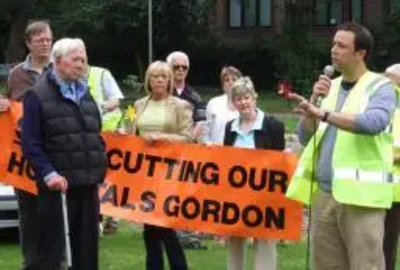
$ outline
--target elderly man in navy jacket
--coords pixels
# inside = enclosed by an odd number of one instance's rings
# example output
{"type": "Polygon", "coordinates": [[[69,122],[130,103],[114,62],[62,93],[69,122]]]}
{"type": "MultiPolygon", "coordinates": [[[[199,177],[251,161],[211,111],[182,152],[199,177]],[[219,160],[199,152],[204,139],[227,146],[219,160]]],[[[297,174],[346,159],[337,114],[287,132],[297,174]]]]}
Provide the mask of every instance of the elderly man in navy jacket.
{"type": "Polygon", "coordinates": [[[72,270],[98,270],[98,233],[99,209],[98,184],[102,182],[105,177],[106,165],[105,149],[100,135],[101,125],[100,115],[96,104],[91,96],[85,83],[80,81],[86,55],[85,47],[82,40],[65,38],[55,43],[51,54],[54,67],[48,71],[33,89],[26,94],[24,101],[24,114],[22,124],[22,149],[25,156],[34,168],[38,190],[38,248],[35,261],[26,269],[43,270],[57,270],[61,268],[65,246],[61,198],[61,192],[66,193],[68,210],[72,255],[72,270]]]}

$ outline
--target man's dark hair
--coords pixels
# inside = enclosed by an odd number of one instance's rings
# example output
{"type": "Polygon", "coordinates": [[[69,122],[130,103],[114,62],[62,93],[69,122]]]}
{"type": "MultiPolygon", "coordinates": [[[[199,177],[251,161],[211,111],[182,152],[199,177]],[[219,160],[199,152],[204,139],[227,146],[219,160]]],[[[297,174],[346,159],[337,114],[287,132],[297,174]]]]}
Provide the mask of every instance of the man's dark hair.
{"type": "Polygon", "coordinates": [[[374,39],[370,31],[364,26],[358,23],[352,22],[347,22],[337,27],[337,31],[349,31],[355,34],[355,51],[363,50],[367,51],[365,55],[364,60],[366,60],[371,56],[374,44],[374,39]]]}
{"type": "Polygon", "coordinates": [[[35,21],[28,24],[25,31],[25,41],[29,42],[30,41],[31,41],[32,36],[39,34],[47,30],[48,29],[50,29],[50,26],[48,22],[43,20],[39,21],[35,21]]]}

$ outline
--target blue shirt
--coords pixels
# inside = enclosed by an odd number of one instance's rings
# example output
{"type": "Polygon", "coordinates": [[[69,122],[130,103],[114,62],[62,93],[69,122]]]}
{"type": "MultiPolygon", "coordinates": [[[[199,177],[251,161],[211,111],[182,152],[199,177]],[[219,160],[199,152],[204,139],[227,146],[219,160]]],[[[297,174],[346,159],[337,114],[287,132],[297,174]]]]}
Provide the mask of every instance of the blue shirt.
{"type": "Polygon", "coordinates": [[[244,132],[240,127],[240,117],[236,118],[233,122],[231,127],[231,131],[237,132],[237,136],[233,145],[233,146],[238,147],[244,148],[255,149],[255,137],[254,139],[255,130],[262,130],[263,121],[264,117],[264,113],[259,109],[257,107],[257,115],[256,120],[253,125],[248,132],[244,132]]]}
{"type": "Polygon", "coordinates": [[[78,104],[82,98],[86,93],[88,90],[87,83],[83,80],[79,80],[71,82],[67,82],[61,79],[53,69],[51,72],[50,76],[52,77],[59,87],[59,89],[64,98],[67,99],[71,100],[78,104]]]}

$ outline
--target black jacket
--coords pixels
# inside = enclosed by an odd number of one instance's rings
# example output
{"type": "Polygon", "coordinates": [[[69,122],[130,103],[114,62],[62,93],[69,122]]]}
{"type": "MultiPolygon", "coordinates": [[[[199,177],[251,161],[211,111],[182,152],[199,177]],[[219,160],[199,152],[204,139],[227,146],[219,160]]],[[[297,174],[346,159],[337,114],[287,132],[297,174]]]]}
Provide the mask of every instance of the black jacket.
{"type": "MultiPolygon", "coordinates": [[[[284,136],[285,132],[284,125],[273,117],[271,116],[264,115],[262,129],[260,130],[255,130],[254,139],[255,137],[255,145],[256,149],[285,150],[285,138],[284,136]]],[[[224,145],[228,145],[232,146],[234,143],[237,136],[237,133],[231,130],[232,125],[234,120],[228,122],[225,128],[224,145]]]]}
{"type": "Polygon", "coordinates": [[[207,103],[201,99],[200,95],[196,92],[194,88],[186,84],[184,89],[180,95],[178,95],[178,93],[176,89],[174,89],[174,93],[173,91],[174,96],[178,97],[188,102],[193,105],[194,109],[193,114],[193,119],[194,123],[200,122],[202,121],[206,121],[206,109],[207,103]]]}

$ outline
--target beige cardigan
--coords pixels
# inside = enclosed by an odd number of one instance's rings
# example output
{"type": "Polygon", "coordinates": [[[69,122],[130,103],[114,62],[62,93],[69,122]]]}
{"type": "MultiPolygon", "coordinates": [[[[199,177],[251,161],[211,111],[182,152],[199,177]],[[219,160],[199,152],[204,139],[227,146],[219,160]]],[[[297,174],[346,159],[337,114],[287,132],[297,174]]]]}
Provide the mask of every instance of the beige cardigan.
{"type": "MultiPolygon", "coordinates": [[[[165,125],[162,130],[163,135],[163,139],[170,141],[189,142],[193,140],[192,136],[193,124],[192,113],[193,115],[193,106],[186,101],[171,95],[167,99],[167,107],[166,116],[170,120],[165,122],[172,124],[165,125]]],[[[137,118],[139,118],[146,108],[148,102],[151,96],[147,96],[140,99],[135,102],[134,105],[136,112],[137,118]]]]}

